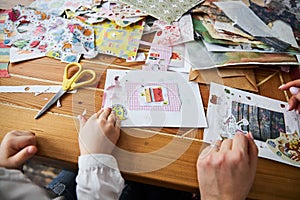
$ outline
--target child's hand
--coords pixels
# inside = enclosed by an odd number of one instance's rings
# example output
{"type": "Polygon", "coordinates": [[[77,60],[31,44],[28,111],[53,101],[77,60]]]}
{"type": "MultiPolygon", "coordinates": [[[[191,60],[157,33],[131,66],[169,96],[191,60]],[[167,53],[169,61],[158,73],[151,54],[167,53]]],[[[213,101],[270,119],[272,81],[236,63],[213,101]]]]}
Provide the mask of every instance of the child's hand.
{"type": "Polygon", "coordinates": [[[79,116],[80,126],[79,143],[80,153],[81,155],[90,154],[111,154],[119,138],[120,134],[120,122],[110,108],[105,108],[92,115],[87,121],[83,116],[79,116]]]}
{"type": "Polygon", "coordinates": [[[34,155],[37,151],[36,143],[36,139],[34,133],[27,131],[11,131],[5,135],[2,141],[0,148],[0,165],[1,167],[10,168],[14,168],[16,169],[20,167],[23,163],[34,155]]]}

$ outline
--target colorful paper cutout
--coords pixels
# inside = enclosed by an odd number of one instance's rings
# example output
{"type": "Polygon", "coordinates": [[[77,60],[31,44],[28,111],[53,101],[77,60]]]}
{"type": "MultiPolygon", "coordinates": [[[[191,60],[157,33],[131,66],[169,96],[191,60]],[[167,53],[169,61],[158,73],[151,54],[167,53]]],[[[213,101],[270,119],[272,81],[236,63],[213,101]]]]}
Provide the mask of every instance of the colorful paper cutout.
{"type": "Polygon", "coordinates": [[[281,133],[279,137],[275,139],[269,139],[266,141],[267,145],[274,154],[286,161],[297,165],[300,165],[300,139],[297,132],[293,134],[291,134],[281,133]]]}
{"type": "Polygon", "coordinates": [[[115,113],[115,114],[118,118],[120,120],[126,120],[127,118],[127,112],[126,108],[122,105],[118,104],[114,104],[113,106],[112,104],[112,109],[115,113]]]}
{"type": "Polygon", "coordinates": [[[95,55],[94,38],[94,33],[93,28],[74,20],[69,20],[47,14],[31,8],[24,7],[19,5],[14,8],[12,12],[9,13],[9,17],[5,25],[6,38],[5,39],[5,44],[13,46],[26,51],[30,51],[36,53],[43,53],[48,56],[58,59],[64,62],[77,62],[82,54],[86,56],[95,55]]]}
{"type": "Polygon", "coordinates": [[[79,7],[84,5],[85,6],[89,6],[93,4],[93,0],[83,0],[85,1],[79,0],[36,0],[29,6],[38,10],[45,12],[49,14],[59,15],[63,13],[64,10],[68,9],[75,10],[79,7]]]}
{"type": "Polygon", "coordinates": [[[9,73],[8,72],[8,63],[0,63],[0,77],[10,77],[9,73]]]}
{"type": "Polygon", "coordinates": [[[99,53],[107,54],[119,57],[126,59],[130,58],[133,59],[136,57],[139,45],[139,41],[142,37],[144,25],[144,21],[140,21],[132,25],[125,27],[121,27],[110,21],[105,21],[98,26],[93,26],[95,31],[96,41],[96,47],[99,53]]]}
{"type": "Polygon", "coordinates": [[[4,23],[7,17],[7,15],[10,10],[6,10],[0,9],[0,77],[10,77],[9,73],[8,72],[8,64],[10,57],[10,50],[8,46],[4,45],[4,23]]]}
{"type": "Polygon", "coordinates": [[[191,16],[188,14],[183,16],[182,16],[178,22],[174,22],[170,25],[164,22],[159,20],[155,21],[152,28],[154,29],[159,28],[160,30],[156,32],[156,38],[155,43],[159,45],[170,46],[172,46],[195,40],[194,39],[194,33],[193,24],[191,16]]]}
{"type": "Polygon", "coordinates": [[[128,102],[130,102],[129,108],[133,110],[142,110],[153,109],[158,110],[173,111],[177,111],[180,109],[181,103],[178,93],[178,89],[176,85],[170,84],[164,84],[152,83],[144,84],[128,83],[130,84],[126,84],[126,90],[128,90],[128,102]],[[170,104],[174,105],[172,106],[174,107],[165,108],[161,108],[167,106],[170,104]]]}

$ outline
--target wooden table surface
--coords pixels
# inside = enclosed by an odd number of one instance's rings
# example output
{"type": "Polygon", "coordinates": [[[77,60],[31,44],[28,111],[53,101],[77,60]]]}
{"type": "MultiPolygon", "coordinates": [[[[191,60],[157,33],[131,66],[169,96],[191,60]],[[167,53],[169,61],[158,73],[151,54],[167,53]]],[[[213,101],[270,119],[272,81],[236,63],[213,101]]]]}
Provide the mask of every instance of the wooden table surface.
{"type": "MultiPolygon", "coordinates": [[[[38,120],[33,119],[35,115],[53,94],[43,94],[36,96],[31,93],[0,93],[0,111],[2,118],[0,125],[0,138],[13,129],[33,131],[37,137],[39,152],[40,157],[63,161],[76,165],[79,152],[77,139],[78,129],[76,116],[86,109],[88,117],[99,109],[101,105],[106,73],[106,69],[140,69],[142,63],[127,63],[123,60],[108,56],[101,55],[92,60],[82,60],[81,63],[84,69],[94,69],[97,74],[97,83],[86,88],[80,89],[77,93],[65,95],[61,100],[62,108],[54,106],[38,120]]],[[[119,142],[118,147],[127,153],[117,150],[113,153],[117,158],[120,168],[125,178],[131,180],[188,191],[198,191],[198,186],[196,172],[196,162],[202,143],[202,137],[203,129],[155,128],[123,128],[119,142]]],[[[265,159],[259,159],[255,182],[249,195],[250,199],[298,199],[300,192],[300,169],[265,159]]],[[[43,58],[9,65],[10,78],[0,78],[0,85],[60,85],[65,64],[57,60],[48,58],[43,58]]],[[[259,87],[259,94],[276,99],[285,100],[284,94],[277,89],[281,84],[278,74],[259,87]]],[[[275,72],[267,68],[257,68],[255,72],[258,83],[275,72]]],[[[204,107],[207,107],[209,91],[209,85],[199,85],[201,91],[204,107]]],[[[289,80],[289,74],[283,74],[285,81],[289,80]]]]}
{"type": "MultiPolygon", "coordinates": [[[[98,110],[101,106],[106,73],[106,69],[140,69],[143,63],[127,63],[121,59],[104,55],[100,55],[92,60],[82,60],[81,63],[84,69],[94,69],[97,74],[97,83],[88,87],[81,89],[77,93],[65,95],[61,100],[62,108],[54,106],[44,115],[36,121],[34,117],[41,108],[53,94],[43,94],[36,96],[31,93],[0,93],[0,113],[2,117],[0,124],[0,140],[8,132],[12,130],[30,130],[36,134],[38,145],[38,157],[49,162],[55,162],[72,167],[76,166],[79,153],[77,137],[78,137],[78,125],[76,117],[86,109],[88,117],[98,110]]],[[[125,179],[193,192],[199,191],[196,173],[196,161],[202,146],[202,139],[203,129],[155,128],[123,128],[118,145],[118,149],[114,152],[123,175],[125,179]]],[[[260,158],[258,164],[255,181],[249,195],[249,199],[300,199],[300,172],[299,168],[260,158]]],[[[0,78],[0,85],[61,85],[63,71],[66,64],[54,59],[42,58],[9,65],[10,78],[0,78]]],[[[272,76],[277,70],[272,67],[255,69],[257,84],[269,77],[273,77],[266,82],[260,85],[258,94],[285,101],[285,95],[277,89],[281,82],[278,74],[272,76]]],[[[205,109],[207,107],[209,92],[209,85],[199,85],[205,109]]],[[[1,0],[1,5],[8,7],[14,3],[1,0]]],[[[289,74],[283,74],[284,82],[290,81],[289,74]]],[[[33,0],[26,0],[27,5],[33,0]]]]}

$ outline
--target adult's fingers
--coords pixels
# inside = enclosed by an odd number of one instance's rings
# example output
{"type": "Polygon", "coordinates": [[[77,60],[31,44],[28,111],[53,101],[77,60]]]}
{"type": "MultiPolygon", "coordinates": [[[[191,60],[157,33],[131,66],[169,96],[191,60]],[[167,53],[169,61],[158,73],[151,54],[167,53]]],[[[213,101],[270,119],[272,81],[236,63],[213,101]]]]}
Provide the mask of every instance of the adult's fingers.
{"type": "Polygon", "coordinates": [[[252,137],[248,137],[247,140],[248,138],[248,151],[250,166],[254,168],[255,167],[256,167],[258,159],[258,150],[257,146],[254,141],[252,137]]]}
{"type": "Polygon", "coordinates": [[[225,152],[232,149],[232,139],[227,139],[223,140],[223,141],[221,145],[220,150],[221,152],[225,152]]]}
{"type": "Polygon", "coordinates": [[[294,109],[297,108],[299,103],[295,96],[292,96],[289,101],[288,103],[289,105],[288,111],[289,109],[289,111],[294,109]]]}
{"type": "Polygon", "coordinates": [[[232,142],[232,150],[238,150],[242,152],[247,153],[248,151],[248,140],[246,136],[242,133],[239,133],[235,135],[232,142]]]}
{"type": "Polygon", "coordinates": [[[298,87],[300,87],[300,79],[296,79],[298,80],[291,81],[285,84],[280,86],[279,89],[284,90],[288,89],[293,86],[298,87]]]}
{"type": "Polygon", "coordinates": [[[290,87],[290,91],[293,96],[299,101],[300,101],[300,89],[295,87],[290,87]]]}

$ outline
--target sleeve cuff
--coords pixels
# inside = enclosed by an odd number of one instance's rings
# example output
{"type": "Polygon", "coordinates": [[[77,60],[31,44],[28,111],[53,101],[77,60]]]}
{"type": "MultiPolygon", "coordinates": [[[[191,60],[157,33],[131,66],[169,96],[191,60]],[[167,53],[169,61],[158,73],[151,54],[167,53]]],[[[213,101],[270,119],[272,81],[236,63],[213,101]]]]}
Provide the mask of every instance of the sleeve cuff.
{"type": "Polygon", "coordinates": [[[107,154],[89,154],[85,155],[79,156],[78,163],[79,169],[87,169],[93,167],[98,167],[102,165],[109,167],[116,170],[119,170],[116,159],[111,155],[107,154]]]}

